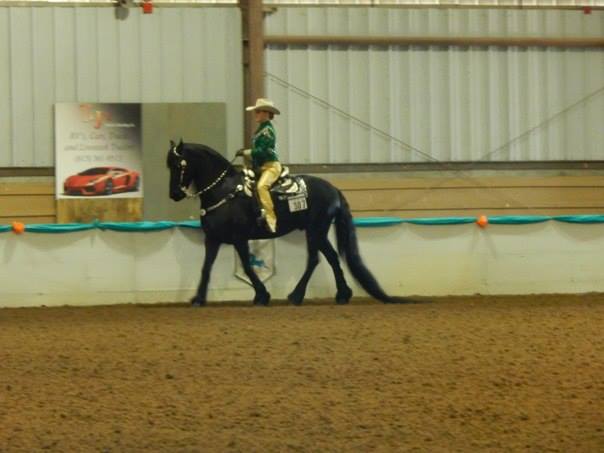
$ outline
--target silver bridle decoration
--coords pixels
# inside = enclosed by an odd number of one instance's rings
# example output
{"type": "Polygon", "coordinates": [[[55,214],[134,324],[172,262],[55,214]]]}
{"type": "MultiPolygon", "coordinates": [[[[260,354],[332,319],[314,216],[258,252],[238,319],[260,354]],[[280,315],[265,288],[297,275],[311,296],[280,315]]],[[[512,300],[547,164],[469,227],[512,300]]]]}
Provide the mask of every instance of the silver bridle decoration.
{"type": "Polygon", "coordinates": [[[239,184],[236,187],[234,192],[230,193],[225,197],[213,205],[206,208],[205,209],[201,208],[200,211],[200,215],[201,217],[225,204],[236,196],[237,193],[243,191],[243,185],[239,184]]]}
{"type": "Polygon", "coordinates": [[[181,159],[179,164],[180,168],[180,175],[179,186],[182,192],[185,193],[188,198],[193,198],[198,196],[210,190],[218,184],[224,177],[228,171],[228,167],[208,186],[196,192],[192,191],[189,186],[184,186],[183,181],[185,170],[186,170],[187,162],[182,155],[178,153],[176,145],[172,147],[172,151],[175,155],[181,159]]]}

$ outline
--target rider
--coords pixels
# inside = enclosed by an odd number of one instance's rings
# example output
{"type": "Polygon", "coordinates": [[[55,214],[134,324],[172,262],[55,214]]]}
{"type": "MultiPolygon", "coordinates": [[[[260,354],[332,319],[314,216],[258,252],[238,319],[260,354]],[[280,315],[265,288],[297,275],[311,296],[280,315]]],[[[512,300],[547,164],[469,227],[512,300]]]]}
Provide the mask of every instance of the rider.
{"type": "Polygon", "coordinates": [[[275,107],[273,102],[267,99],[259,98],[254,106],[248,106],[245,110],[254,112],[256,124],[258,122],[258,127],[252,138],[252,149],[241,150],[236,153],[240,156],[251,157],[254,170],[260,173],[257,188],[259,200],[264,211],[266,223],[270,232],[275,233],[277,228],[277,221],[272,200],[270,194],[269,190],[271,186],[278,178],[282,169],[276,150],[276,137],[275,130],[271,122],[275,114],[280,114],[280,111],[275,107]]]}

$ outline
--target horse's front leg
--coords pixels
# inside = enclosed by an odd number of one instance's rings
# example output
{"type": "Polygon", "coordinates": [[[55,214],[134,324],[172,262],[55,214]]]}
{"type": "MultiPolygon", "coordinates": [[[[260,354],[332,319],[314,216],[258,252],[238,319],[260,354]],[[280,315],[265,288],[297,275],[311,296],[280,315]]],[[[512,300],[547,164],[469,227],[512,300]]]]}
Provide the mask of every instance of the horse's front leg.
{"type": "Polygon", "coordinates": [[[241,261],[245,274],[247,275],[251,282],[255,291],[255,296],[253,302],[256,305],[268,305],[270,298],[270,294],[253,269],[250,263],[250,259],[249,246],[247,240],[233,244],[235,247],[241,261]]]}
{"type": "Polygon", "coordinates": [[[197,293],[191,300],[191,304],[195,306],[202,306],[206,304],[207,291],[212,267],[218,253],[221,243],[218,241],[206,235],[205,242],[205,248],[206,248],[204,261],[201,278],[197,291],[197,293]]]}

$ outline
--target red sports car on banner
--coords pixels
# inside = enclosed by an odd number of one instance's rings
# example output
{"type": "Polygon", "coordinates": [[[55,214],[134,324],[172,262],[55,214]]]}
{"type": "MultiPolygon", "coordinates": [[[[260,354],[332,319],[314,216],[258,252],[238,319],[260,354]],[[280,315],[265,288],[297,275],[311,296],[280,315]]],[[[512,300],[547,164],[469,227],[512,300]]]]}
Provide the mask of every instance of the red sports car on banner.
{"type": "Polygon", "coordinates": [[[110,195],[114,193],[132,191],[138,191],[140,184],[140,174],[136,171],[118,167],[94,167],[66,178],[64,182],[64,192],[68,195],[110,195]]]}

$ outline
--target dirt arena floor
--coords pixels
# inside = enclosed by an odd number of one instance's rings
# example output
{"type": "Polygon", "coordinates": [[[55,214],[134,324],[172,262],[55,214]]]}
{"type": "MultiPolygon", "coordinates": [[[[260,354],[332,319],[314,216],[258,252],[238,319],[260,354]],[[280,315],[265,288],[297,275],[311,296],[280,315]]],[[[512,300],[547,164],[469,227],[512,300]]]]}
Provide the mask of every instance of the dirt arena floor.
{"type": "Polygon", "coordinates": [[[193,452],[371,452],[438,452],[517,451],[604,452],[604,294],[579,296],[460,298],[437,299],[427,304],[388,306],[369,301],[358,301],[345,307],[320,302],[299,307],[280,305],[258,309],[245,304],[213,305],[199,310],[184,306],[120,306],[79,308],[0,309],[0,451],[122,452],[137,451],[193,452]]]}

